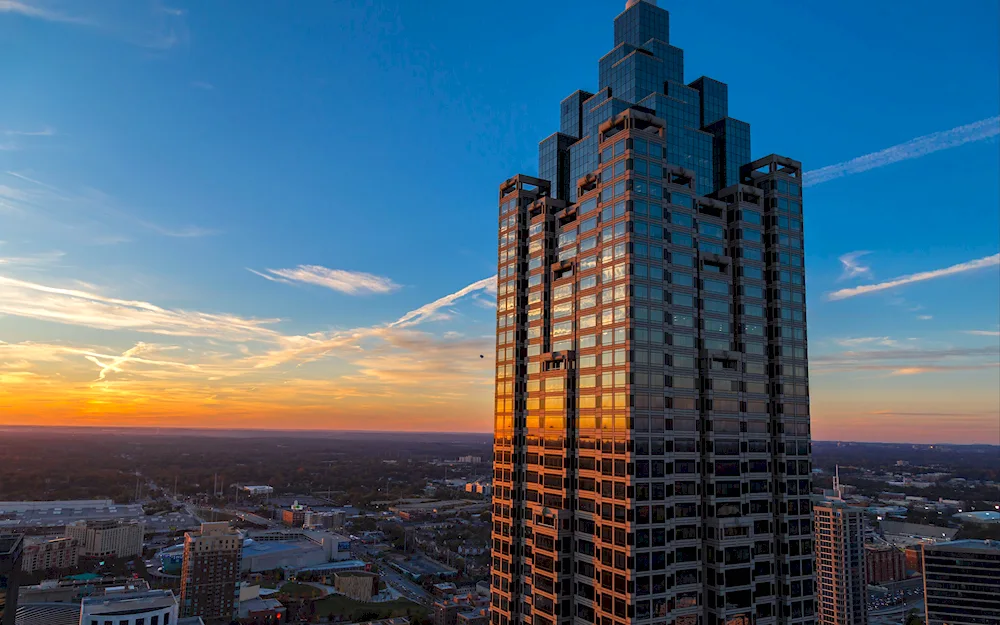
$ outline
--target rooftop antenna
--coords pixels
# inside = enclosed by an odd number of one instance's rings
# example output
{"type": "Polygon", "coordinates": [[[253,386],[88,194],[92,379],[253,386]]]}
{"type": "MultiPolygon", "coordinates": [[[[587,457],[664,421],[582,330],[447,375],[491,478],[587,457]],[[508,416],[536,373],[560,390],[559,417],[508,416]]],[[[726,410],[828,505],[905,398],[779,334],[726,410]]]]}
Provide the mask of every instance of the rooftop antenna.
{"type": "Polygon", "coordinates": [[[839,474],[839,463],[835,469],[835,475],[833,479],[833,487],[834,493],[837,498],[843,498],[839,474]]]}

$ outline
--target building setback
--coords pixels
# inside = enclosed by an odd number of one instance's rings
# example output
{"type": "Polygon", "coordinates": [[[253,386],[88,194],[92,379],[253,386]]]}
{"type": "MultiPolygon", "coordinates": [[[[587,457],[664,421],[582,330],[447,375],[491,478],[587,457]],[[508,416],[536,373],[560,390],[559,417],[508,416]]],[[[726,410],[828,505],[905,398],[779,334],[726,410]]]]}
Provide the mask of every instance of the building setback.
{"type": "Polygon", "coordinates": [[[811,463],[802,231],[801,163],[775,154],[751,162],[749,125],[728,116],[726,84],[704,77],[684,84],[683,51],[669,44],[668,13],[651,2],[631,0],[614,21],[614,48],[600,60],[598,92],[576,91],[561,102],[560,130],[539,143],[539,177],[518,175],[500,184],[491,618],[496,625],[576,623],[682,625],[815,623],[811,490],[811,463]]]}
{"type": "Polygon", "coordinates": [[[819,625],[867,625],[866,598],[867,594],[864,531],[864,509],[849,506],[839,500],[825,500],[814,507],[814,533],[816,545],[816,567],[819,625]]]}
{"type": "Polygon", "coordinates": [[[925,625],[1000,625],[1000,541],[960,540],[950,542],[923,545],[924,584],[925,594],[925,625]]]}
{"type": "Polygon", "coordinates": [[[181,575],[181,616],[186,617],[200,616],[205,619],[234,619],[238,612],[239,583],[242,548],[242,538],[238,532],[230,528],[227,522],[212,523],[203,523],[200,531],[185,533],[184,554],[181,575]]]}

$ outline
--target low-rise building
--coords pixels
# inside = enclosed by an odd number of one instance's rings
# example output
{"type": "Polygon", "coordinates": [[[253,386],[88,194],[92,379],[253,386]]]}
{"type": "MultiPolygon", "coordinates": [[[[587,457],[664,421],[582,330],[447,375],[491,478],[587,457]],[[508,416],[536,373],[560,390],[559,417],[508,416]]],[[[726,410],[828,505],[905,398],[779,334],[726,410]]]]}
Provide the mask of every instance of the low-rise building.
{"type": "Polygon", "coordinates": [[[99,596],[103,596],[109,592],[142,592],[150,590],[148,583],[142,579],[119,577],[102,577],[90,574],[84,574],[63,580],[47,580],[37,585],[20,587],[19,595],[21,604],[79,603],[83,598],[99,596]]]}
{"type": "Polygon", "coordinates": [[[304,525],[306,515],[309,510],[304,506],[295,501],[289,508],[282,511],[282,522],[287,526],[295,528],[300,528],[304,525]]]}
{"type": "Polygon", "coordinates": [[[470,593],[465,595],[454,595],[437,600],[433,605],[434,617],[434,625],[457,625],[460,613],[469,613],[482,609],[489,609],[489,598],[475,593],[470,593]]]}
{"type": "Polygon", "coordinates": [[[484,607],[458,613],[456,620],[456,625],[488,625],[490,621],[490,613],[488,608],[484,607]]]}
{"type": "Polygon", "coordinates": [[[338,573],[334,576],[334,586],[337,591],[351,598],[359,601],[370,602],[379,592],[379,575],[373,572],[355,571],[338,573]]]}
{"type": "Polygon", "coordinates": [[[74,522],[66,526],[65,535],[70,538],[74,538],[79,546],[79,556],[105,558],[113,557],[122,558],[131,558],[142,554],[145,524],[134,520],[109,519],[107,520],[87,520],[74,522]]]}
{"type": "Polygon", "coordinates": [[[274,491],[273,487],[265,485],[248,485],[242,487],[242,491],[249,496],[254,497],[267,497],[273,495],[274,491]]]}
{"type": "MultiPolygon", "coordinates": [[[[149,585],[142,579],[108,577],[104,578],[95,575],[83,574],[59,581],[53,580],[43,582],[35,586],[22,587],[20,591],[15,623],[19,625],[89,625],[94,621],[80,621],[81,605],[84,600],[110,601],[125,596],[136,596],[150,591],[149,585]]],[[[101,625],[107,620],[96,620],[101,625]]]]}
{"type": "Polygon", "coordinates": [[[866,544],[865,549],[865,556],[867,572],[867,583],[871,585],[879,585],[889,582],[899,581],[906,578],[906,557],[903,551],[893,546],[866,544]]]}
{"type": "Polygon", "coordinates": [[[106,593],[103,597],[92,597],[81,600],[80,623],[84,625],[92,625],[111,622],[115,625],[160,625],[178,622],[178,602],[171,590],[152,590],[143,592],[106,593]]]}
{"type": "Polygon", "coordinates": [[[492,493],[492,484],[488,481],[477,481],[475,482],[470,482],[465,485],[465,491],[471,493],[489,497],[492,493]]]}
{"type": "Polygon", "coordinates": [[[349,538],[326,531],[299,530],[289,530],[250,532],[243,544],[241,570],[245,572],[259,572],[277,569],[299,569],[318,566],[329,562],[345,560],[351,557],[349,538]]]}
{"type": "Polygon", "coordinates": [[[921,543],[905,546],[904,552],[907,570],[914,571],[922,573],[923,569],[923,546],[921,543]]]}
{"type": "Polygon", "coordinates": [[[75,538],[65,537],[35,541],[29,540],[25,546],[22,559],[22,570],[26,573],[33,573],[37,571],[42,571],[68,569],[76,567],[79,562],[79,544],[75,538]]]}
{"type": "Polygon", "coordinates": [[[325,529],[342,529],[346,519],[346,514],[344,511],[337,510],[333,511],[307,511],[304,516],[304,521],[303,526],[308,529],[320,530],[325,529]]]}

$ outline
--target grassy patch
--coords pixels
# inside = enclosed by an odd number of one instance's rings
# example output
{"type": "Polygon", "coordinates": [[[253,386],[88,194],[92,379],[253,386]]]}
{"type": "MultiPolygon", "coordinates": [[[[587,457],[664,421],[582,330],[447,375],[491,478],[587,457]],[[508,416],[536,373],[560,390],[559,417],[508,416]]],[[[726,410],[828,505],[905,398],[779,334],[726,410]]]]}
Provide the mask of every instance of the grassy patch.
{"type": "Polygon", "coordinates": [[[341,595],[329,595],[315,603],[316,614],[320,616],[341,616],[355,620],[365,615],[372,615],[372,618],[384,618],[409,615],[423,618],[427,617],[427,608],[406,599],[397,599],[392,601],[377,603],[368,603],[357,601],[341,595]]]}
{"type": "Polygon", "coordinates": [[[281,586],[280,592],[285,593],[295,598],[311,599],[316,598],[322,595],[322,591],[312,586],[293,582],[288,582],[281,586]]]}

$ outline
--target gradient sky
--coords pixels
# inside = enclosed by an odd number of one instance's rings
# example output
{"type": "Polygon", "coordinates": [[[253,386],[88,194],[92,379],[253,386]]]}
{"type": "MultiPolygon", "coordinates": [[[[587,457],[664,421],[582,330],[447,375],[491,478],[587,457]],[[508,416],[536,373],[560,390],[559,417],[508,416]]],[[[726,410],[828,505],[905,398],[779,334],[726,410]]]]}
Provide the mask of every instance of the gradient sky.
{"type": "MultiPolygon", "coordinates": [[[[487,430],[491,427],[497,187],[509,175],[537,172],[537,142],[558,128],[559,101],[576,89],[596,89],[597,59],[612,47],[612,22],[625,0],[537,2],[196,2],[0,0],[0,424],[162,425],[222,427],[487,430]]],[[[940,3],[661,2],[671,13],[672,43],[685,49],[687,81],[704,74],[730,84],[730,114],[752,124],[754,158],[775,152],[801,160],[808,172],[805,200],[814,435],[817,439],[1000,443],[1000,202],[997,2],[970,0],[958,11],[940,11],[940,3]]]]}

